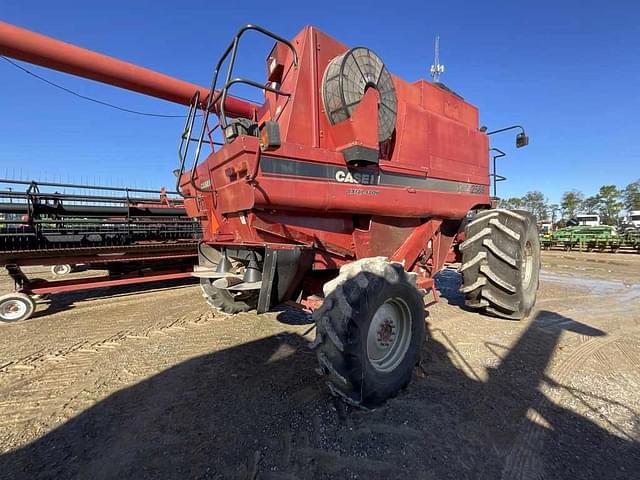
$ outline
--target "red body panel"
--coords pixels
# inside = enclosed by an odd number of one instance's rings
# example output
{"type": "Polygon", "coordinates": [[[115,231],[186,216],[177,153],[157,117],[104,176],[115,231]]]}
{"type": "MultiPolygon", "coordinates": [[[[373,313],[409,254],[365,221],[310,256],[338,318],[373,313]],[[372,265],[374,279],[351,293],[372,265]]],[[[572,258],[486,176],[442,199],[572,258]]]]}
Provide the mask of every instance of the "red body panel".
{"type": "Polygon", "coordinates": [[[398,104],[395,136],[382,154],[377,166],[348,167],[341,152],[348,145],[372,146],[377,137],[377,95],[366,94],[350,119],[332,126],[325,115],[321,94],[324,69],[333,58],[345,52],[348,48],[312,27],[307,27],[292,40],[300,60],[297,69],[292,64],[292,53],[286,48],[275,48],[271,55],[284,65],[281,90],[292,93],[292,97],[266,92],[265,101],[258,114],[261,121],[274,120],[279,124],[282,143],[278,149],[261,151],[258,138],[242,136],[211,154],[197,169],[195,185],[212,187],[213,193],[196,192],[189,184],[190,172],[181,181],[184,192],[201,197],[202,213],[215,228],[208,229],[204,240],[217,245],[262,245],[287,244],[311,246],[324,253],[313,263],[316,269],[333,268],[356,258],[383,255],[404,262],[406,268],[415,270],[428,277],[441,268],[453,241],[453,235],[444,236],[441,230],[444,220],[459,222],[473,208],[490,205],[487,136],[478,129],[478,110],[455,94],[422,80],[411,84],[393,76],[398,104]]]}
{"type": "MultiPolygon", "coordinates": [[[[301,245],[315,249],[314,269],[331,269],[361,256],[388,255],[428,279],[455,255],[448,254],[459,226],[470,209],[491,207],[489,192],[488,137],[478,129],[478,109],[451,91],[423,80],[410,83],[391,75],[397,99],[395,130],[391,137],[377,145],[377,112],[378,92],[367,90],[349,118],[332,126],[325,111],[321,92],[325,69],[333,59],[349,50],[345,45],[312,27],[305,27],[291,42],[298,60],[288,46],[278,42],[269,55],[266,81],[289,96],[264,89],[264,103],[260,106],[228,96],[225,105],[227,116],[257,121],[260,128],[268,121],[277,123],[281,145],[263,150],[259,138],[241,134],[208,156],[194,171],[195,189],[188,171],[180,180],[188,214],[202,221],[204,241],[215,246],[257,246],[288,250],[301,245]],[[377,154],[375,165],[355,166],[348,164],[344,153],[353,146],[377,154]]],[[[0,54],[5,55],[187,105],[197,90],[202,103],[211,92],[195,85],[14,27],[0,22],[0,54]]],[[[212,107],[219,114],[219,104],[212,107]]]]}

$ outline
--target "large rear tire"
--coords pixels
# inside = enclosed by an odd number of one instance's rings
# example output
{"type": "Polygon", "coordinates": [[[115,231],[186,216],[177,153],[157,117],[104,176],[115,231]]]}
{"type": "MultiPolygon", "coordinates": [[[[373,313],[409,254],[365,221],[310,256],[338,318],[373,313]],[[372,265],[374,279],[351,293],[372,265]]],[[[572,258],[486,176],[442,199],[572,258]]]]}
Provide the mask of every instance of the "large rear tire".
{"type": "Polygon", "coordinates": [[[465,227],[465,241],[459,246],[462,253],[462,264],[459,270],[464,278],[461,290],[465,295],[465,302],[468,307],[475,308],[498,317],[518,320],[528,317],[535,303],[539,282],[540,258],[540,244],[535,217],[528,212],[519,210],[494,209],[479,212],[465,227]]]}
{"type": "Polygon", "coordinates": [[[323,304],[314,314],[317,328],[315,341],[311,344],[316,351],[321,373],[332,393],[350,404],[370,408],[377,407],[409,384],[425,338],[425,309],[421,295],[399,264],[391,264],[381,259],[365,259],[343,267],[337,281],[331,282],[336,288],[327,295],[323,304]]]}
{"type": "Polygon", "coordinates": [[[209,305],[216,311],[228,314],[233,314],[250,311],[256,309],[258,301],[259,291],[257,290],[245,291],[234,293],[230,291],[216,288],[212,284],[215,279],[201,278],[200,284],[204,297],[209,305]]]}

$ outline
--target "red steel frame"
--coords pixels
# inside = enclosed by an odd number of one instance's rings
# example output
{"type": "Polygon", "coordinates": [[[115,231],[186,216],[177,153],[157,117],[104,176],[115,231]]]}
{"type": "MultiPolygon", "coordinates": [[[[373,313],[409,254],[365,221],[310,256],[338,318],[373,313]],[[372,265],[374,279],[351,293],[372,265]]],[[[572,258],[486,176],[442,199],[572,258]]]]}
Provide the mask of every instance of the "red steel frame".
{"type": "Polygon", "coordinates": [[[35,258],[26,257],[21,259],[15,259],[10,263],[5,263],[5,268],[16,283],[16,291],[28,294],[43,295],[85,290],[99,288],[179,279],[192,277],[193,266],[197,263],[197,256],[194,243],[192,251],[160,251],[135,254],[128,254],[111,257],[96,254],[90,255],[55,256],[35,258]],[[33,265],[80,264],[88,265],[92,269],[105,269],[118,264],[130,265],[134,262],[141,267],[119,275],[105,275],[97,277],[79,278],[49,281],[45,280],[30,280],[22,271],[21,267],[33,265]]]}
{"type": "Polygon", "coordinates": [[[50,282],[45,281],[30,282],[28,286],[19,290],[20,292],[39,295],[60,293],[85,290],[108,287],[164,281],[188,278],[192,278],[192,270],[184,271],[174,269],[166,271],[165,270],[139,273],[131,273],[114,278],[109,276],[105,277],[98,277],[79,279],[74,279],[50,282]]]}

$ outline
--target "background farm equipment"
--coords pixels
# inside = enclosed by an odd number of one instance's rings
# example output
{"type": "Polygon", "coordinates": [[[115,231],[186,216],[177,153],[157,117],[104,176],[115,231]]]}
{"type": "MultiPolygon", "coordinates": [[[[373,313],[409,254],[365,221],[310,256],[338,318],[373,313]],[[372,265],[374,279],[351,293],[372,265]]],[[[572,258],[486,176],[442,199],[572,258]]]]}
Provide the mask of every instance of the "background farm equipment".
{"type": "Polygon", "coordinates": [[[189,277],[197,256],[196,251],[201,225],[186,216],[182,199],[175,194],[164,191],[2,179],[0,183],[5,188],[0,191],[0,210],[4,217],[0,225],[0,261],[16,284],[16,292],[0,297],[0,321],[14,321],[31,317],[35,309],[34,297],[78,290],[189,277]],[[84,270],[107,270],[107,276],[51,281],[29,278],[21,267],[46,264],[58,276],[66,275],[79,266],[84,270]]]}
{"type": "Polygon", "coordinates": [[[637,253],[640,253],[640,227],[635,227],[633,228],[628,228],[624,230],[623,237],[623,245],[629,248],[635,249],[637,253]]]}
{"type": "Polygon", "coordinates": [[[146,241],[185,240],[198,238],[200,229],[198,224],[185,216],[183,200],[163,191],[71,184],[0,179],[0,184],[6,187],[0,191],[0,211],[5,215],[0,232],[0,251],[43,250],[70,247],[98,247],[124,245],[146,241]],[[155,194],[157,198],[151,198],[148,194],[155,194]]]}
{"type": "Polygon", "coordinates": [[[547,249],[557,248],[569,251],[573,250],[584,251],[609,251],[614,253],[622,251],[635,251],[640,253],[640,230],[632,226],[628,226],[617,229],[616,227],[603,225],[595,226],[588,226],[579,225],[561,228],[550,234],[546,233],[540,235],[540,241],[542,248],[547,249]]]}
{"type": "Polygon", "coordinates": [[[2,54],[190,106],[179,148],[178,191],[183,195],[187,214],[201,223],[203,237],[198,249],[199,264],[194,271],[211,306],[228,314],[255,308],[260,313],[288,299],[315,307],[316,338],[311,347],[318,353],[319,369],[332,392],[352,404],[375,407],[408,383],[425,337],[423,293],[434,290],[434,276],[449,262],[460,261],[467,306],[498,317],[520,320],[528,315],[535,302],[540,261],[536,219],[527,212],[491,208],[494,202],[490,194],[489,135],[517,128],[516,147],[527,146],[528,138],[520,125],[488,132],[478,124],[479,110],[440,82],[417,81],[409,83],[393,75],[376,53],[365,47],[350,48],[313,27],[306,27],[290,41],[254,24],[241,28],[215,66],[210,88],[206,89],[4,24],[0,26],[0,50],[2,54]],[[239,44],[249,31],[275,41],[266,59],[266,79],[256,80],[235,76],[234,69],[239,44]],[[260,105],[230,96],[230,91],[240,84],[263,91],[264,101],[260,105]],[[465,241],[457,241],[463,230],[465,241]]]}

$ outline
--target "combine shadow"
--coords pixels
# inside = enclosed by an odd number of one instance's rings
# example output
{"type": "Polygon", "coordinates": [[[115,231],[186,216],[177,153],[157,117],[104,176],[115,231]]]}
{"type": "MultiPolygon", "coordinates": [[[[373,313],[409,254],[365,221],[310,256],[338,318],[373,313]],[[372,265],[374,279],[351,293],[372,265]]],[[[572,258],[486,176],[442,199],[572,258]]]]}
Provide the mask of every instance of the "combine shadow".
{"type": "Polygon", "coordinates": [[[441,297],[445,299],[449,305],[459,307],[467,311],[474,311],[465,306],[465,301],[464,296],[460,291],[462,280],[462,276],[454,269],[450,268],[446,268],[436,274],[435,279],[435,283],[441,297]]]}
{"type": "Polygon", "coordinates": [[[289,325],[315,325],[315,323],[310,312],[305,310],[299,306],[284,303],[286,304],[280,304],[273,308],[273,312],[277,312],[276,319],[281,323],[289,325]]]}
{"type": "Polygon", "coordinates": [[[604,333],[548,311],[529,324],[511,350],[499,349],[504,356],[485,380],[471,378],[450,362],[451,351],[435,339],[425,345],[423,367],[428,375],[419,375],[406,391],[375,412],[356,411],[332,400],[314,373],[315,357],[306,350],[304,338],[293,334],[273,336],[189,360],[115,393],[30,444],[0,456],[0,471],[3,478],[177,479],[198,478],[273,479],[359,478],[366,479],[446,479],[633,478],[640,470],[640,451],[638,442],[608,433],[605,429],[549,400],[541,391],[547,365],[564,330],[597,337],[604,333]]]}

